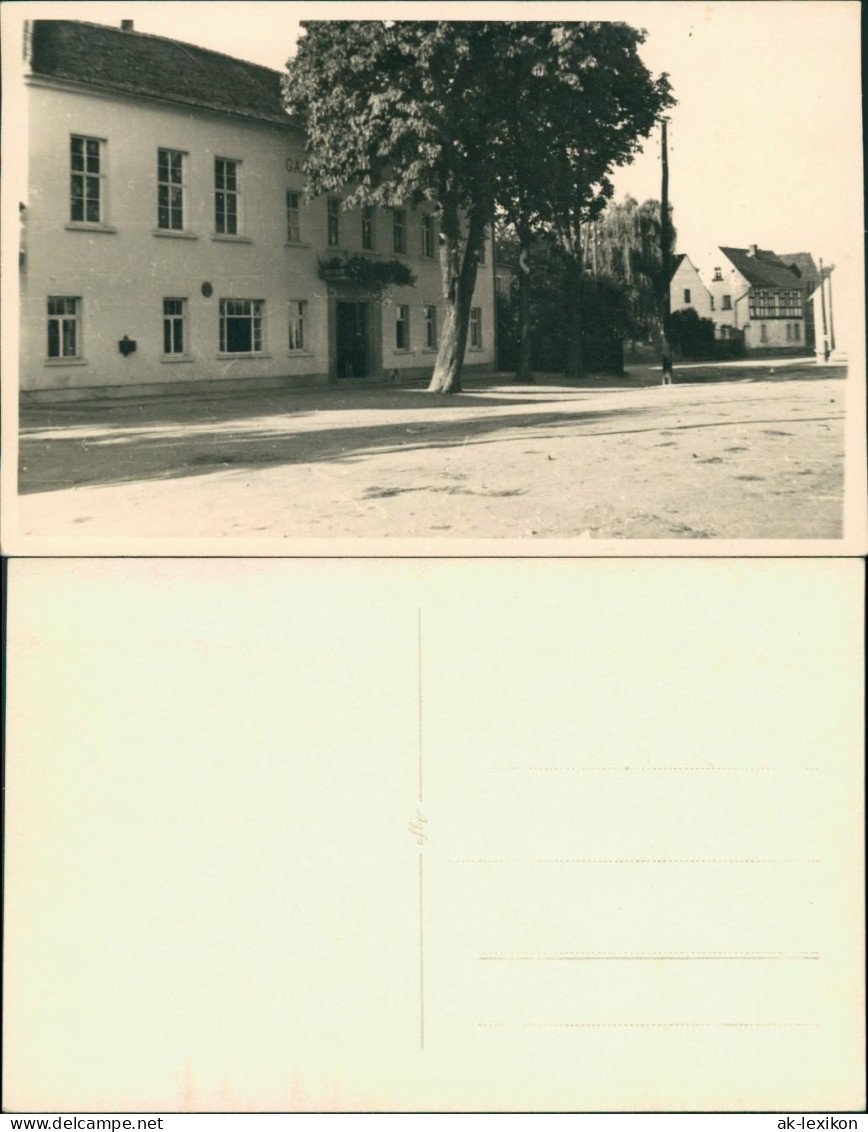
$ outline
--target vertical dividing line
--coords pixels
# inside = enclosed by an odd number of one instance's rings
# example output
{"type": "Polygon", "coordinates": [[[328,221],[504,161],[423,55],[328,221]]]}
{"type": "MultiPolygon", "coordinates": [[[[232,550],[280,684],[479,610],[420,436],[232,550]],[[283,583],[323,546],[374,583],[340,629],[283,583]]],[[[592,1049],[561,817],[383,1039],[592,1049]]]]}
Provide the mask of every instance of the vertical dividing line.
{"type": "Polygon", "coordinates": [[[420,990],[419,1041],[420,1050],[424,1050],[425,1024],[424,981],[424,962],[423,885],[423,855],[420,849],[419,856],[419,984],[420,990]]]}
{"type": "Polygon", "coordinates": [[[422,681],[422,625],[421,608],[417,608],[417,693],[418,715],[418,794],[420,806],[423,801],[423,732],[422,681]]]}
{"type": "MultiPolygon", "coordinates": [[[[418,857],[419,920],[419,1049],[424,1051],[425,1017],[424,990],[424,894],[423,871],[423,852],[420,846],[418,857]]],[[[421,608],[417,606],[417,696],[418,718],[418,798],[420,807],[423,801],[423,742],[422,685],[422,625],[421,608]]]]}

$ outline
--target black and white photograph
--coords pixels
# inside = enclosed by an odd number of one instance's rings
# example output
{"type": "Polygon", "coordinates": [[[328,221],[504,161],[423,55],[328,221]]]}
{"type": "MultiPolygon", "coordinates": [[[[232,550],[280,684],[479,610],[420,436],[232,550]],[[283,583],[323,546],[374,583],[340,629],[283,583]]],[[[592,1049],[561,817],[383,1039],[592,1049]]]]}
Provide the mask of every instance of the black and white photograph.
{"type": "Polygon", "coordinates": [[[4,179],[4,372],[7,448],[4,545],[44,553],[182,552],[339,553],[600,553],[841,552],[864,545],[864,405],[859,6],[851,3],[678,3],[398,5],[131,3],[4,3],[5,150],[18,159],[4,179]]]}

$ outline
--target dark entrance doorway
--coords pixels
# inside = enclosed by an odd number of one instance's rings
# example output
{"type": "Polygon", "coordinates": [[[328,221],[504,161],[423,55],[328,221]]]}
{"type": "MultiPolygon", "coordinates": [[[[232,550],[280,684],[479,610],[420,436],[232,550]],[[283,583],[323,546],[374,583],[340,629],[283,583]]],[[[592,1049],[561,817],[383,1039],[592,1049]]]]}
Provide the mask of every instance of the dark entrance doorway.
{"type": "Polygon", "coordinates": [[[368,376],[370,363],[368,326],[369,322],[368,304],[363,302],[337,301],[336,306],[336,375],[338,379],[364,378],[368,376]]]}

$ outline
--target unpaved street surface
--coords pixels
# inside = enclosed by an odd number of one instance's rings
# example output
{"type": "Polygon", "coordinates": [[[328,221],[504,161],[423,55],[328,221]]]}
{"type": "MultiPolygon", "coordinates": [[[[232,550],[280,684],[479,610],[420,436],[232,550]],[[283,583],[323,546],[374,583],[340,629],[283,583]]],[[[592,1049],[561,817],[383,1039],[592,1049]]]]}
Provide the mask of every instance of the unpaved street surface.
{"type": "Polygon", "coordinates": [[[673,387],[637,383],[659,379],[636,369],[625,382],[569,383],[551,376],[522,387],[503,377],[471,382],[460,396],[431,396],[418,387],[373,386],[202,398],[187,397],[23,408],[21,422],[19,534],[57,537],[158,537],[591,538],[836,538],[842,535],[844,371],[807,362],[684,368],[673,387]]]}

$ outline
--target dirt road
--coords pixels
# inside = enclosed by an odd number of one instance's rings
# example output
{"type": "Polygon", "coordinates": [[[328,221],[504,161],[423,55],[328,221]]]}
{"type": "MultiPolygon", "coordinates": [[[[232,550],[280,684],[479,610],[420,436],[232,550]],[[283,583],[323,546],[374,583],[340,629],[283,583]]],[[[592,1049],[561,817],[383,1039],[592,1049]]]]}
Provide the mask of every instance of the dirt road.
{"type": "Polygon", "coordinates": [[[630,383],[571,384],[557,379],[521,387],[504,378],[473,382],[461,396],[430,396],[417,387],[342,388],[203,399],[186,398],[28,408],[22,412],[19,533],[53,537],[178,536],[452,538],[833,538],[842,535],[844,371],[807,363],[690,370],[672,387],[636,384],[646,375],[633,371],[630,383]]]}

